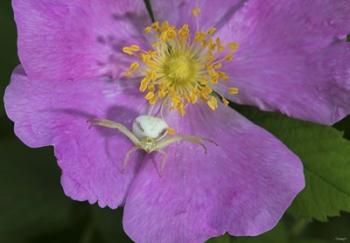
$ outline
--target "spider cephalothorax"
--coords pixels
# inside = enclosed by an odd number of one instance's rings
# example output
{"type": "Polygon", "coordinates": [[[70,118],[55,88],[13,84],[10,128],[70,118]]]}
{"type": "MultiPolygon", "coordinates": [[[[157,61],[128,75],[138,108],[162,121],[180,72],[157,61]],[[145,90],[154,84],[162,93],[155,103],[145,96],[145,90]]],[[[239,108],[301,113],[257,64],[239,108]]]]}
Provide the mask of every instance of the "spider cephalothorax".
{"type": "Polygon", "coordinates": [[[177,142],[184,141],[190,142],[202,146],[206,154],[207,149],[203,142],[204,141],[215,143],[208,139],[199,136],[187,135],[169,135],[169,131],[171,133],[172,129],[168,125],[163,119],[157,117],[146,115],[141,115],[136,118],[133,123],[131,131],[120,123],[113,121],[105,119],[94,119],[90,121],[94,125],[117,129],[126,136],[127,136],[134,145],[130,150],[126,153],[124,161],[124,167],[126,167],[130,156],[132,153],[139,149],[144,151],[147,153],[158,152],[163,155],[163,159],[161,163],[161,172],[164,167],[167,159],[167,154],[163,149],[172,144],[177,142]]]}

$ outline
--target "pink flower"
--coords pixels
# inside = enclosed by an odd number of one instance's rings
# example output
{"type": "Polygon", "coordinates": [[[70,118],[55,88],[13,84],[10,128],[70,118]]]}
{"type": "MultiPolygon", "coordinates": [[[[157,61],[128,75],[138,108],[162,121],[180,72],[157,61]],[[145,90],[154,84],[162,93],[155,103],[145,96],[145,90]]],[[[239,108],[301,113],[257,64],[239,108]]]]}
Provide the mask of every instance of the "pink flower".
{"type": "Polygon", "coordinates": [[[274,227],[297,194],[304,186],[302,165],[298,157],[272,135],[258,127],[224,104],[227,98],[237,103],[255,105],[264,110],[280,111],[294,117],[331,125],[350,112],[350,46],[344,39],[350,28],[350,3],[346,0],[317,0],[311,1],[261,0],[175,1],[153,0],[153,11],[158,24],[152,25],[142,0],[12,0],[18,31],[18,52],[22,64],[14,72],[5,96],[5,104],[8,115],[14,122],[16,135],[31,148],[53,145],[62,174],[61,181],[66,195],[73,199],[115,208],[124,206],[124,229],[135,242],[201,242],[226,232],[238,236],[260,234],[274,227]],[[179,134],[198,136],[212,140],[217,144],[203,141],[207,154],[198,145],[187,141],[172,143],[164,149],[167,155],[166,165],[159,176],[159,167],[163,157],[161,153],[146,153],[141,149],[131,155],[125,169],[123,164],[126,154],[135,144],[118,130],[100,127],[89,128],[88,119],[105,118],[122,124],[129,129],[137,116],[148,114],[159,117],[162,105],[164,109],[163,119],[179,134]],[[209,31],[201,39],[199,31],[209,31]],[[185,38],[185,45],[181,45],[181,38],[185,38]]]}

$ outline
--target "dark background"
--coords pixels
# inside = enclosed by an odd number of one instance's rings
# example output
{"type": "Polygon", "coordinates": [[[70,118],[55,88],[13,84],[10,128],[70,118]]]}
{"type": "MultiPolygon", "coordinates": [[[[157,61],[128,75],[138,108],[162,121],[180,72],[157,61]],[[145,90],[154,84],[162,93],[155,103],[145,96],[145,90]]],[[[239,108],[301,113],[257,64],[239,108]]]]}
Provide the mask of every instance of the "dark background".
{"type": "MultiPolygon", "coordinates": [[[[60,173],[51,148],[31,149],[27,147],[17,139],[13,132],[13,125],[6,116],[1,98],[0,112],[0,243],[52,243],[56,242],[75,243],[131,242],[122,230],[121,220],[122,210],[101,209],[96,206],[92,206],[87,203],[74,202],[65,196],[60,185],[60,173]]],[[[287,215],[276,229],[260,237],[252,238],[237,239],[227,236],[212,241],[225,243],[232,242],[335,242],[350,242],[350,215],[345,213],[340,217],[333,217],[328,223],[314,222],[307,224],[303,222],[295,222],[287,215]]],[[[10,0],[0,0],[0,94],[2,98],[4,91],[9,81],[11,72],[19,62],[16,52],[16,32],[10,0]]]]}

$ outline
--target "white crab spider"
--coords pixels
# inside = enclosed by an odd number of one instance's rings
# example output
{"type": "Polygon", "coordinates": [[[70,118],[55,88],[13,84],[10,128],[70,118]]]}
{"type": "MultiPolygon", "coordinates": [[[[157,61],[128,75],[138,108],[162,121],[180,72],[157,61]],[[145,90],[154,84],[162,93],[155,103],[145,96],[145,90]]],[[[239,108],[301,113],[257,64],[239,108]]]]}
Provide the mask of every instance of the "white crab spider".
{"type": "Polygon", "coordinates": [[[118,130],[131,140],[130,141],[135,145],[126,153],[123,165],[126,167],[130,156],[132,153],[140,149],[145,151],[147,153],[158,152],[162,154],[163,158],[161,162],[161,167],[160,171],[162,171],[165,165],[167,158],[167,154],[162,150],[173,143],[183,141],[187,141],[202,146],[206,154],[207,149],[203,143],[203,141],[207,141],[213,143],[213,141],[198,136],[186,135],[179,135],[167,136],[169,128],[168,124],[162,119],[157,117],[145,115],[141,115],[136,118],[133,123],[131,131],[121,124],[110,120],[102,119],[94,119],[90,121],[94,125],[116,129],[118,130]]]}

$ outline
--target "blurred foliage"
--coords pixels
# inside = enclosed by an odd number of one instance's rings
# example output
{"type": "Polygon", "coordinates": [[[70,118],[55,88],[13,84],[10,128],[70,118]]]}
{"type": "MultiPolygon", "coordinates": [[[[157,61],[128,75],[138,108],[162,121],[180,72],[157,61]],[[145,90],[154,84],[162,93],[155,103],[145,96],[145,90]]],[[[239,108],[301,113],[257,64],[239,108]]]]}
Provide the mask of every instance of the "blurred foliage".
{"type": "Polygon", "coordinates": [[[314,218],[322,221],[326,221],[328,216],[338,216],[341,210],[350,212],[350,145],[349,141],[343,138],[343,132],[338,131],[334,128],[289,118],[278,113],[274,113],[262,112],[254,108],[242,107],[237,107],[242,113],[260,126],[271,132],[287,145],[287,147],[297,154],[303,162],[306,181],[306,188],[297,198],[289,211],[296,219],[301,220],[310,221],[314,218]]]}
{"type": "MultiPolygon", "coordinates": [[[[60,173],[51,148],[31,149],[22,144],[15,136],[12,129],[12,124],[6,117],[1,98],[0,111],[0,122],[1,126],[0,137],[1,158],[0,181],[0,243],[96,243],[131,242],[122,229],[122,210],[101,209],[95,205],[91,206],[86,203],[75,202],[64,196],[60,183],[60,173]]],[[[235,106],[235,108],[259,125],[265,128],[277,136],[302,158],[305,164],[305,171],[307,182],[307,187],[298,197],[279,225],[269,232],[259,237],[232,237],[228,235],[214,239],[209,240],[210,243],[229,243],[233,242],[242,243],[295,243],[350,242],[350,214],[343,213],[338,217],[331,217],[328,222],[321,222],[314,219],[325,221],[328,216],[338,215],[339,211],[350,210],[350,179],[349,142],[341,138],[343,133],[346,139],[350,139],[350,117],[346,118],[331,128],[291,119],[275,113],[264,113],[248,107],[235,106]],[[337,132],[334,128],[342,132],[337,132]]],[[[19,62],[16,53],[16,32],[12,14],[10,0],[0,0],[0,45],[1,49],[0,64],[0,91],[2,96],[13,69],[19,62]]]]}

